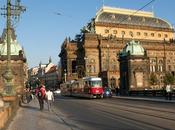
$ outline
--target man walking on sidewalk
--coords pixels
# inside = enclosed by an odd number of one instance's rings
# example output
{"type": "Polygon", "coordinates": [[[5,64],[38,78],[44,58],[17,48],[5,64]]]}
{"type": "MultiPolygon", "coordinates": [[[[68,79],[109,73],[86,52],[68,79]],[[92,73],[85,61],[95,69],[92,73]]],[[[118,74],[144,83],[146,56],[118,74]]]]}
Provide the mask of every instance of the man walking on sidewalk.
{"type": "Polygon", "coordinates": [[[40,110],[43,110],[44,108],[44,103],[46,92],[44,84],[42,83],[39,88],[38,94],[37,95],[40,107],[40,110]]]}
{"type": "Polygon", "coordinates": [[[49,90],[46,92],[46,97],[48,105],[48,109],[50,112],[52,104],[54,101],[54,99],[53,92],[49,90]]]}

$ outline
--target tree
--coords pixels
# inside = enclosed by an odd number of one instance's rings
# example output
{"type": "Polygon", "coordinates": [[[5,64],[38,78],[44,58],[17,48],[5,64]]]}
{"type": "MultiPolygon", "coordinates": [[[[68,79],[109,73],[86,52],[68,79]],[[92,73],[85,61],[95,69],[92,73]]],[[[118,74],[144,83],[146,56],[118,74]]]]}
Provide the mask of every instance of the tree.
{"type": "Polygon", "coordinates": [[[172,74],[168,72],[168,73],[165,74],[164,79],[164,83],[165,85],[170,84],[172,84],[170,85],[174,84],[175,78],[172,74]]]}
{"type": "Polygon", "coordinates": [[[151,73],[150,76],[149,81],[151,85],[155,85],[159,82],[158,81],[157,77],[155,73],[151,73]]]}

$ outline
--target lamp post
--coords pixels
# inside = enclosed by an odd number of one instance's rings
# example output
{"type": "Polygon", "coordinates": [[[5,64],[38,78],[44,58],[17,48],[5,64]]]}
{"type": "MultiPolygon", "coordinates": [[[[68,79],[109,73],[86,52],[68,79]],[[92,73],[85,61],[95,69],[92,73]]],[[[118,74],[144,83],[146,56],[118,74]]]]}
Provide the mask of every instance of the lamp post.
{"type": "Polygon", "coordinates": [[[108,43],[107,45],[107,75],[108,87],[110,84],[110,77],[109,64],[109,56],[110,58],[109,53],[109,47],[110,47],[108,43]]]}
{"type": "Polygon", "coordinates": [[[88,57],[84,57],[85,63],[85,76],[89,76],[89,71],[88,73],[89,70],[87,65],[88,57]]]}
{"type": "Polygon", "coordinates": [[[66,69],[64,69],[64,80],[65,84],[67,80],[67,76],[66,69]]]}
{"type": "Polygon", "coordinates": [[[7,39],[7,67],[6,71],[4,75],[5,81],[6,79],[4,93],[6,95],[13,95],[14,93],[14,91],[12,87],[12,83],[13,75],[11,69],[11,44],[10,40],[11,32],[11,5],[10,0],[7,0],[7,15],[6,13],[7,17],[6,27],[7,31],[6,33],[7,37],[6,35],[7,39]]]}

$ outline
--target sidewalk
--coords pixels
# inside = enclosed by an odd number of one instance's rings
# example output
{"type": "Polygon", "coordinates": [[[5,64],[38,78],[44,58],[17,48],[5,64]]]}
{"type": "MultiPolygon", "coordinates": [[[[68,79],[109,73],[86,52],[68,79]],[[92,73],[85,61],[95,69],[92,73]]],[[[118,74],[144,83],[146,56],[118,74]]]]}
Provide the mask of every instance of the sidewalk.
{"type": "Polygon", "coordinates": [[[36,99],[34,100],[28,104],[24,104],[23,107],[20,107],[16,115],[11,122],[7,128],[7,130],[69,130],[71,129],[69,125],[61,118],[61,113],[56,113],[53,109],[50,113],[47,109],[46,103],[45,105],[45,109],[42,111],[39,110],[39,105],[37,99],[36,99]]]}

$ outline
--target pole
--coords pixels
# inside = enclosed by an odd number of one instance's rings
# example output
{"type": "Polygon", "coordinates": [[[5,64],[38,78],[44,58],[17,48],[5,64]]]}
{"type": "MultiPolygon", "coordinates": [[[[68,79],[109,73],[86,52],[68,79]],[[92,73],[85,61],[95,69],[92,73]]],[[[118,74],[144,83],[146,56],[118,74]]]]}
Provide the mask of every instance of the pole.
{"type": "Polygon", "coordinates": [[[4,93],[6,95],[14,95],[14,92],[12,86],[12,81],[13,77],[11,69],[11,43],[10,39],[11,35],[11,0],[7,0],[7,20],[6,25],[7,31],[6,35],[7,33],[7,69],[4,75],[5,80],[6,80],[5,84],[5,88],[4,93]]]}
{"type": "Polygon", "coordinates": [[[166,73],[166,45],[165,47],[166,43],[165,38],[163,44],[164,48],[164,73],[166,73]]]}
{"type": "Polygon", "coordinates": [[[87,63],[88,59],[88,57],[84,57],[85,63],[85,76],[89,76],[89,72],[87,71],[89,71],[87,63]]]}
{"type": "Polygon", "coordinates": [[[10,8],[11,5],[10,0],[7,0],[7,68],[10,69],[11,55],[11,45],[10,41],[11,31],[11,6],[10,8]]]}
{"type": "Polygon", "coordinates": [[[66,69],[64,69],[64,80],[66,84],[67,78],[66,69]]]}
{"type": "Polygon", "coordinates": [[[109,64],[109,56],[110,58],[109,53],[109,44],[107,44],[107,74],[108,84],[109,87],[110,83],[110,77],[109,64]]]}

